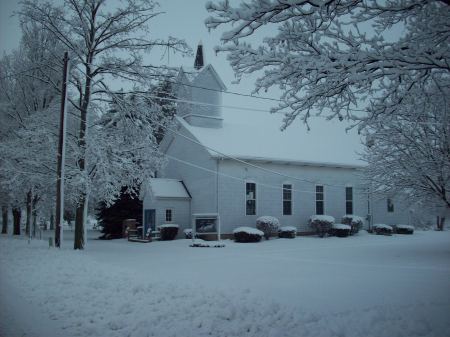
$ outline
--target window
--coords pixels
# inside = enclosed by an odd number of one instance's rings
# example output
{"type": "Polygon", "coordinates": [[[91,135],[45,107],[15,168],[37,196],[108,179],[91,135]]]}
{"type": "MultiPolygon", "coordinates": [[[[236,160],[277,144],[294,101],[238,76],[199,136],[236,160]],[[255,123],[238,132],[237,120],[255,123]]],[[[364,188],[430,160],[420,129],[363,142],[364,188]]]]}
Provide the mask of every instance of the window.
{"type": "Polygon", "coordinates": [[[283,215],[292,215],[292,185],[290,184],[283,184],[283,190],[282,194],[283,202],[283,215]]]}
{"type": "Polygon", "coordinates": [[[353,188],[351,187],[347,187],[345,188],[346,206],[346,214],[353,214],[353,188]]]}
{"type": "Polygon", "coordinates": [[[316,188],[316,214],[319,215],[323,215],[324,213],[324,187],[321,185],[317,185],[316,188]]]}
{"type": "Polygon", "coordinates": [[[391,213],[394,212],[394,206],[393,202],[391,198],[388,198],[387,201],[387,212],[391,213]]]}
{"type": "Polygon", "coordinates": [[[172,222],[172,218],[173,214],[172,213],[172,209],[166,209],[165,214],[165,221],[168,222],[172,222]]]}
{"type": "Polygon", "coordinates": [[[256,215],[256,184],[254,183],[247,182],[246,185],[246,215],[256,215]]]}

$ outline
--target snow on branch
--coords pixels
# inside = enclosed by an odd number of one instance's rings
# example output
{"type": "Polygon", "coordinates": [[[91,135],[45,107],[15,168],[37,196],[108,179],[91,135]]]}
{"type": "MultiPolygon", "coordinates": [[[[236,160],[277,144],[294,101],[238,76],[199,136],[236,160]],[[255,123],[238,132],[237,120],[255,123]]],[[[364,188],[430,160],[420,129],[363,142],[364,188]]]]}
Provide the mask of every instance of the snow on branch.
{"type": "Polygon", "coordinates": [[[400,1],[394,0],[384,2],[355,0],[335,1],[308,1],[254,0],[244,2],[234,8],[228,1],[209,2],[205,5],[211,16],[204,22],[209,29],[225,28],[221,40],[224,44],[215,48],[217,52],[225,52],[238,80],[251,73],[261,74],[256,82],[254,92],[264,91],[276,86],[282,90],[282,103],[272,108],[273,112],[285,113],[284,128],[297,118],[307,122],[311,115],[321,114],[329,118],[346,118],[362,122],[359,127],[365,127],[365,119],[397,113],[402,105],[402,97],[417,85],[422,85],[434,74],[450,74],[450,6],[444,2],[432,2],[421,0],[400,1]],[[264,26],[277,28],[277,33],[272,36],[265,36],[264,26]],[[251,42],[262,36],[262,42],[254,47],[251,42]]]}

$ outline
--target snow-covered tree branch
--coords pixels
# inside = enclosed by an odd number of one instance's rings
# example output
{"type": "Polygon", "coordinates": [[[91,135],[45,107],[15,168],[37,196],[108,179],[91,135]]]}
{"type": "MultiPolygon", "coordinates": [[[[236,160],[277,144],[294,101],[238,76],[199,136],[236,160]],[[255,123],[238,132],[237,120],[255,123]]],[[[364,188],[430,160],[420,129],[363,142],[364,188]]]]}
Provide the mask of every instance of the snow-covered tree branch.
{"type": "MultiPolygon", "coordinates": [[[[65,0],[62,6],[56,6],[34,1],[23,1],[22,9],[19,14],[23,22],[35,22],[49,32],[70,52],[71,65],[69,102],[78,113],[79,128],[77,138],[77,148],[72,148],[77,158],[76,164],[79,174],[71,179],[72,186],[79,186],[75,224],[75,249],[82,249],[84,244],[83,229],[89,196],[94,193],[104,200],[111,201],[119,194],[123,184],[120,178],[129,177],[126,181],[132,191],[148,174],[152,174],[162,163],[161,158],[157,151],[155,139],[148,136],[141,138],[144,126],[143,121],[149,113],[158,114],[158,110],[150,109],[144,113],[137,101],[123,99],[119,99],[114,84],[141,91],[147,90],[157,75],[165,70],[143,65],[143,53],[153,52],[157,48],[161,48],[162,52],[169,50],[185,53],[191,52],[184,41],[171,37],[164,40],[151,38],[150,21],[161,13],[156,2],[149,0],[125,0],[112,9],[105,0],[65,0]],[[109,109],[111,104],[117,105],[120,100],[122,104],[119,110],[124,116],[133,111],[143,112],[142,117],[120,122],[121,135],[117,134],[117,129],[107,129],[101,117],[109,109]],[[130,144],[136,145],[136,151],[133,158],[123,153],[130,153],[130,144]],[[119,164],[122,164],[123,172],[118,171],[119,164]],[[151,161],[146,159],[152,155],[151,161]]],[[[150,128],[145,132],[152,133],[150,128]]],[[[57,83],[52,82],[56,88],[57,83]]]]}
{"type": "Polygon", "coordinates": [[[209,29],[227,28],[221,38],[223,45],[216,50],[227,52],[229,61],[239,79],[250,73],[262,73],[256,83],[255,92],[275,87],[282,88],[281,103],[271,110],[285,113],[284,128],[294,121],[298,117],[307,123],[309,116],[321,114],[329,118],[348,118],[357,121],[362,129],[369,120],[398,113],[402,110],[404,96],[429,82],[450,74],[450,7],[447,1],[393,0],[382,2],[369,0],[321,1],[291,0],[254,0],[243,2],[234,8],[228,1],[208,2],[205,7],[212,15],[205,22],[209,29]],[[277,34],[267,37],[265,27],[276,28],[277,34]],[[262,41],[255,46],[250,41],[258,38],[262,41]]]}
{"type": "Polygon", "coordinates": [[[410,201],[426,201],[433,205],[440,205],[450,210],[450,116],[449,105],[450,90],[441,91],[437,84],[423,89],[423,91],[415,90],[405,97],[403,105],[407,109],[378,121],[374,121],[366,128],[367,149],[363,156],[368,163],[365,174],[375,193],[379,192],[384,194],[393,195],[399,192],[408,196],[410,201]]]}

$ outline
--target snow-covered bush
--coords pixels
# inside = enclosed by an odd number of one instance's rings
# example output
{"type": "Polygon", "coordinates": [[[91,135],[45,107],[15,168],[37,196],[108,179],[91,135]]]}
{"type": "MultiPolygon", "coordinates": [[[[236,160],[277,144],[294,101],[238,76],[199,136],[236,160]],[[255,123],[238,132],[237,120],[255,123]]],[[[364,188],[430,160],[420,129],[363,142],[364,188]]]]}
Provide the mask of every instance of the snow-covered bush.
{"type": "Polygon", "coordinates": [[[265,239],[268,240],[272,234],[276,234],[277,233],[280,226],[279,220],[277,218],[270,216],[261,216],[263,217],[259,217],[256,221],[256,228],[263,232],[264,234],[265,239]]]}
{"type": "Polygon", "coordinates": [[[309,222],[310,227],[321,237],[325,237],[325,234],[329,233],[335,221],[334,217],[326,215],[314,215],[310,217],[309,222]]]}
{"type": "Polygon", "coordinates": [[[350,233],[351,235],[357,233],[362,228],[364,223],[364,219],[362,217],[355,215],[350,215],[344,215],[341,220],[341,223],[344,224],[351,226],[351,231],[350,233]]]}
{"type": "Polygon", "coordinates": [[[296,236],[296,231],[297,233],[296,227],[292,226],[283,226],[279,228],[278,233],[279,238],[295,238],[296,236]]]}
{"type": "Polygon", "coordinates": [[[255,228],[249,227],[239,227],[233,230],[233,232],[234,238],[236,242],[244,242],[242,243],[251,242],[259,242],[262,238],[264,236],[264,232],[261,231],[255,228]]]}
{"type": "Polygon", "coordinates": [[[378,235],[382,234],[383,235],[392,235],[393,231],[393,229],[391,226],[383,224],[374,224],[372,228],[373,232],[377,234],[378,235]]]}
{"type": "MultiPolygon", "coordinates": [[[[185,236],[186,239],[192,239],[192,232],[193,232],[191,228],[187,228],[189,229],[184,229],[183,232],[185,236]]],[[[198,236],[196,233],[195,238],[199,237],[198,236]]]]}
{"type": "Polygon", "coordinates": [[[414,227],[410,225],[397,224],[399,225],[394,225],[393,227],[395,231],[395,233],[400,234],[413,234],[414,232],[414,227]]]}
{"type": "Polygon", "coordinates": [[[352,228],[350,225],[344,224],[333,224],[332,227],[331,233],[336,236],[339,237],[346,237],[350,235],[352,228]]]}
{"type": "Polygon", "coordinates": [[[159,226],[160,234],[160,240],[164,241],[176,239],[174,238],[177,236],[179,227],[177,224],[167,224],[159,226]]]}

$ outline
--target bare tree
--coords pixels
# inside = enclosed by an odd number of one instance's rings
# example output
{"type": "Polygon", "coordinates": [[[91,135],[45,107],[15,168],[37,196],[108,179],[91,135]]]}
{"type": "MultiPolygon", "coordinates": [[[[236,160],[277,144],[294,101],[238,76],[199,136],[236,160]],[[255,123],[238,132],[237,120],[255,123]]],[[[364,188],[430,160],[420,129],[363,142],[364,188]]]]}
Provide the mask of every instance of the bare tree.
{"type": "MultiPolygon", "coordinates": [[[[71,75],[71,93],[68,100],[79,113],[78,154],[77,164],[80,172],[79,181],[84,188],[80,188],[77,202],[74,249],[83,249],[84,241],[83,237],[85,217],[88,202],[91,176],[96,170],[97,166],[90,167],[87,161],[88,133],[88,122],[101,113],[101,108],[105,109],[104,102],[112,102],[115,94],[108,84],[112,78],[119,79],[122,83],[131,82],[134,87],[138,85],[145,86],[149,80],[159,73],[159,69],[154,67],[143,67],[142,54],[156,47],[183,52],[189,51],[186,44],[180,40],[170,37],[166,40],[150,39],[149,22],[162,12],[157,12],[157,3],[149,0],[126,0],[116,9],[111,9],[105,0],[65,0],[63,5],[59,7],[33,1],[24,1],[21,16],[22,20],[37,22],[54,35],[63,44],[70,54],[72,66],[71,75]]],[[[118,195],[122,186],[117,186],[118,195]]]]}
{"type": "Polygon", "coordinates": [[[296,118],[300,118],[306,123],[311,115],[322,114],[329,118],[348,118],[358,121],[362,129],[366,122],[379,116],[389,116],[402,110],[403,97],[421,86],[428,85],[435,80],[437,74],[450,75],[450,10],[449,1],[401,0],[376,1],[372,0],[330,0],[326,1],[304,0],[287,1],[281,0],[251,0],[234,7],[227,1],[209,2],[205,6],[212,15],[205,21],[207,28],[214,29],[225,26],[229,29],[220,37],[223,44],[216,50],[227,52],[230,63],[239,79],[247,74],[263,71],[263,75],[256,81],[255,92],[275,87],[282,88],[281,104],[271,110],[285,113],[284,128],[296,118]],[[275,36],[264,36],[268,31],[264,27],[277,28],[275,36]],[[252,47],[251,41],[259,37],[262,42],[252,47]]]}

